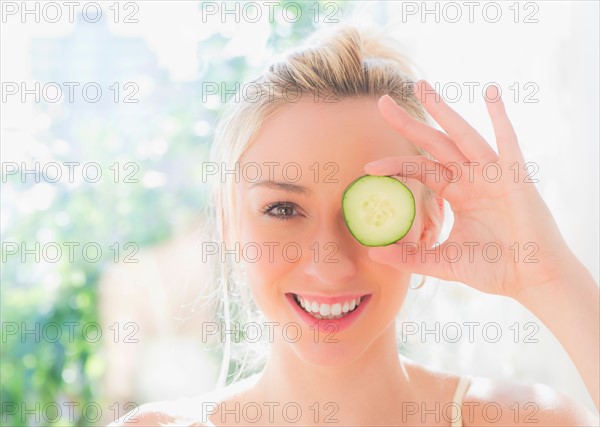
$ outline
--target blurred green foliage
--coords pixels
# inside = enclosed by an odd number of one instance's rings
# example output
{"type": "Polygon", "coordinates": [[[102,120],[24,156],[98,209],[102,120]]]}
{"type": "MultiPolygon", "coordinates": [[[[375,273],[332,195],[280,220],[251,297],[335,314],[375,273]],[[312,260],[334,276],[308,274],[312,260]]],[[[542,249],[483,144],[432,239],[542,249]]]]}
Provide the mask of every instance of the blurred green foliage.
{"type": "MultiPolygon", "coordinates": [[[[249,66],[244,56],[218,59],[228,40],[217,33],[201,43],[202,52],[213,57],[196,81],[183,83],[170,81],[166,73],[157,67],[150,76],[156,89],[138,104],[84,105],[69,105],[67,112],[54,105],[41,103],[35,107],[52,117],[52,126],[35,134],[44,147],[47,161],[66,162],[98,162],[105,175],[97,184],[37,183],[30,178],[22,184],[19,174],[3,178],[3,196],[9,193],[10,203],[3,199],[11,218],[2,236],[3,242],[22,242],[32,249],[36,242],[56,242],[65,250],[57,263],[35,262],[33,255],[28,255],[24,263],[17,254],[2,260],[2,341],[0,362],[2,405],[2,424],[13,426],[48,424],[49,417],[54,425],[92,425],[93,410],[83,417],[81,410],[88,402],[96,402],[105,412],[111,407],[102,392],[101,381],[107,367],[103,357],[103,343],[114,332],[103,327],[101,340],[95,341],[96,330],[92,327],[82,339],[83,326],[98,324],[98,282],[103,272],[114,260],[113,244],[119,243],[119,263],[127,252],[124,245],[134,241],[139,247],[150,246],[168,239],[174,227],[193,219],[205,203],[200,164],[206,159],[219,106],[212,108],[201,103],[201,81],[234,83],[243,81],[258,71],[249,66]],[[96,242],[104,251],[98,262],[88,262],[81,255],[81,247],[88,242],[96,242]],[[134,169],[124,167],[127,162],[134,162],[140,168],[133,176],[139,183],[123,183],[124,176],[134,169]],[[55,420],[54,404],[63,405],[71,401],[74,418],[63,408],[62,416],[55,420]],[[143,184],[153,174],[164,174],[167,182],[157,186],[143,184]],[[73,263],[69,260],[64,242],[78,242],[73,263]],[[109,167],[119,161],[121,175],[116,183],[109,167]],[[46,206],[38,206],[40,193],[52,201],[46,206]],[[43,414],[23,416],[23,410],[37,409],[43,414]],[[9,415],[11,403],[19,405],[15,415],[9,415]],[[71,149],[65,151],[59,141],[65,141],[71,149]],[[55,339],[57,329],[51,325],[59,325],[60,337],[55,339]],[[36,331],[22,335],[23,329],[36,331]],[[68,325],[73,325],[71,336],[68,325]]],[[[303,17],[294,24],[273,21],[268,46],[275,52],[300,43],[314,28],[314,2],[301,2],[303,17]]],[[[69,43],[71,35],[54,43],[69,43]]],[[[19,144],[19,141],[2,141],[6,144],[19,144]]],[[[338,2],[342,11],[347,2],[338,2]]]]}

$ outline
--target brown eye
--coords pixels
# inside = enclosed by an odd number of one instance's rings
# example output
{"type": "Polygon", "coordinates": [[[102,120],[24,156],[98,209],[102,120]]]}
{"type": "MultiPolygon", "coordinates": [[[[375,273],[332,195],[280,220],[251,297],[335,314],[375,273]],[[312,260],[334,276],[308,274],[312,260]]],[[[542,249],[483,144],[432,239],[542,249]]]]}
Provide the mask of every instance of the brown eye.
{"type": "Polygon", "coordinates": [[[289,203],[276,203],[266,207],[263,212],[265,214],[269,216],[277,219],[286,220],[291,219],[295,216],[293,212],[296,212],[296,205],[289,203]]]}
{"type": "Polygon", "coordinates": [[[275,208],[275,213],[278,215],[284,216],[288,216],[292,215],[293,211],[293,207],[289,206],[279,206],[275,208]]]}

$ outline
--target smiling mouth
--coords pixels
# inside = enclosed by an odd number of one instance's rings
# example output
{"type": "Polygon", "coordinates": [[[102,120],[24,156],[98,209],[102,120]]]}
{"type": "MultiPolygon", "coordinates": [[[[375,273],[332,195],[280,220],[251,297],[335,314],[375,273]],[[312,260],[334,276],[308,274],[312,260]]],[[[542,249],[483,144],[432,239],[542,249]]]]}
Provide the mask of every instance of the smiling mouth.
{"type": "Polygon", "coordinates": [[[325,319],[325,320],[340,319],[349,315],[359,307],[366,295],[345,301],[332,304],[319,303],[315,301],[311,301],[296,294],[292,293],[293,299],[300,308],[316,319],[320,320],[325,319]]]}

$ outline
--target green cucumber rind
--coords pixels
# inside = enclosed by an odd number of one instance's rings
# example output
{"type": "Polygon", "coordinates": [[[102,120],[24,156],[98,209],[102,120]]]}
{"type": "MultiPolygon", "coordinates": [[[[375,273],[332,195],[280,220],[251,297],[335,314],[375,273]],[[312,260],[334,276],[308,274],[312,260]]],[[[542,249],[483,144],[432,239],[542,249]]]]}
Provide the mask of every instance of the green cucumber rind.
{"type": "Polygon", "coordinates": [[[365,246],[372,247],[381,247],[388,246],[397,242],[407,235],[412,227],[416,214],[416,208],[414,196],[411,190],[402,182],[390,176],[368,175],[363,175],[354,180],[347,186],[342,195],[342,210],[346,225],[353,237],[360,243],[365,246]],[[410,225],[407,227],[405,232],[398,237],[395,237],[390,240],[383,243],[373,243],[367,242],[357,236],[357,232],[353,230],[352,221],[349,220],[346,211],[347,192],[359,181],[372,178],[393,180],[397,183],[401,184],[407,192],[412,203],[412,216],[410,219],[410,225]]]}

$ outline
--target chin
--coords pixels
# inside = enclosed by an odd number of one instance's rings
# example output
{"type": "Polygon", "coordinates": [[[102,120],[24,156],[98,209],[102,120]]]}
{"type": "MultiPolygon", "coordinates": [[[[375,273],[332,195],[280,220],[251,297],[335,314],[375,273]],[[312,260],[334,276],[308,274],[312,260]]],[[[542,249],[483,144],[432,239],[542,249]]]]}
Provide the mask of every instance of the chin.
{"type": "Polygon", "coordinates": [[[364,353],[366,347],[359,347],[357,342],[343,344],[341,341],[337,343],[316,343],[311,339],[314,337],[306,337],[306,343],[304,338],[296,343],[288,343],[295,355],[305,363],[318,366],[342,366],[349,365],[364,353]]]}

